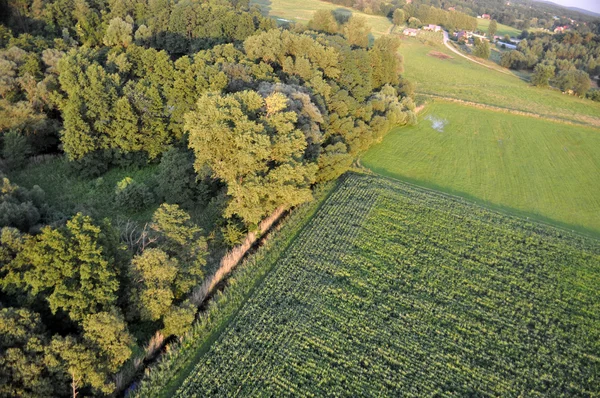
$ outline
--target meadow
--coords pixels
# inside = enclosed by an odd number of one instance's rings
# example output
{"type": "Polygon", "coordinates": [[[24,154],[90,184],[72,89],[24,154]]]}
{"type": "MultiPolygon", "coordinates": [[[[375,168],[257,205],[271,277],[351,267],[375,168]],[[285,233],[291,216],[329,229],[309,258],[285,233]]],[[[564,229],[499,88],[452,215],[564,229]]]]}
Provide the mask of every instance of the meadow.
{"type": "MultiPolygon", "coordinates": [[[[521,33],[521,31],[513,27],[508,26],[503,24],[497,23],[497,30],[496,35],[504,37],[507,34],[512,37],[518,37],[521,33]]],[[[477,18],[477,29],[487,34],[491,20],[477,18]]]]}
{"type": "Polygon", "coordinates": [[[337,189],[324,202],[214,342],[207,348],[174,396],[493,396],[592,396],[600,393],[600,292],[595,288],[600,282],[600,247],[597,241],[570,234],[557,229],[496,213],[453,197],[379,177],[351,174],[342,178],[337,189]]]}
{"type": "Polygon", "coordinates": [[[516,75],[501,73],[474,63],[449,51],[442,43],[435,44],[430,40],[423,42],[414,38],[403,38],[400,52],[404,59],[405,71],[403,75],[416,83],[417,93],[454,98],[513,110],[531,112],[544,117],[600,127],[600,103],[563,94],[557,90],[533,87],[516,75]],[[432,56],[435,52],[447,55],[443,58],[432,56]]]}
{"type": "Polygon", "coordinates": [[[427,106],[424,112],[419,115],[419,123],[414,126],[392,130],[381,143],[373,146],[361,159],[362,164],[380,174],[409,181],[478,200],[488,205],[506,208],[526,216],[534,217],[600,235],[600,130],[575,126],[545,120],[476,108],[442,101],[437,101],[427,106]]]}
{"type": "Polygon", "coordinates": [[[269,15],[274,18],[280,18],[301,23],[306,24],[311,20],[315,11],[320,10],[337,10],[353,14],[359,15],[365,18],[371,27],[373,36],[378,37],[387,33],[390,29],[392,25],[391,21],[386,17],[378,15],[371,15],[349,8],[319,0],[304,0],[300,2],[295,0],[251,0],[251,3],[260,7],[264,14],[269,15]]]}

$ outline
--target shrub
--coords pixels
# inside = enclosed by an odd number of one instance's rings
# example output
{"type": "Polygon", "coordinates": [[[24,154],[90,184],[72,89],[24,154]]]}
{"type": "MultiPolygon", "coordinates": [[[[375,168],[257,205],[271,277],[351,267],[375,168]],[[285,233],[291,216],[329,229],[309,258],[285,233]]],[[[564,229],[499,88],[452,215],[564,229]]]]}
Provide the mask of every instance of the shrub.
{"type": "Polygon", "coordinates": [[[130,177],[126,177],[118,183],[116,188],[115,195],[116,204],[120,207],[132,210],[139,210],[148,206],[154,202],[154,197],[149,188],[144,183],[140,183],[134,180],[130,177]]]}
{"type": "Polygon", "coordinates": [[[44,191],[38,186],[34,186],[30,191],[12,184],[7,178],[3,178],[0,182],[0,227],[13,227],[27,233],[31,228],[35,226],[48,211],[47,206],[44,202],[44,191]]]}
{"type": "Polygon", "coordinates": [[[164,153],[158,168],[156,193],[161,202],[165,202],[170,204],[191,205],[196,201],[205,201],[205,194],[200,185],[196,181],[196,174],[194,170],[194,163],[192,151],[173,148],[164,153]]]}
{"type": "Polygon", "coordinates": [[[30,151],[27,140],[20,132],[12,130],[5,134],[3,138],[3,143],[2,156],[6,163],[7,169],[13,170],[22,168],[30,151]]]}
{"type": "Polygon", "coordinates": [[[164,324],[163,335],[168,336],[172,335],[181,336],[184,334],[190,329],[195,318],[196,311],[196,307],[189,302],[185,302],[180,306],[176,307],[172,307],[170,311],[164,316],[164,324]]]}

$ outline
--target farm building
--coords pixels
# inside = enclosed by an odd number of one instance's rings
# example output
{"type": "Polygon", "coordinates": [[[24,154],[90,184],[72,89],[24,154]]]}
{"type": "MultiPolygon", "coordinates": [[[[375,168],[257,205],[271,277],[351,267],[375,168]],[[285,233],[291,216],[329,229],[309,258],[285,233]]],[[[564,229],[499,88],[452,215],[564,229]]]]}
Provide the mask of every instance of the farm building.
{"type": "Polygon", "coordinates": [[[442,30],[441,26],[430,24],[428,25],[423,27],[423,30],[434,31],[434,32],[438,32],[442,30]]]}
{"type": "Polygon", "coordinates": [[[486,34],[482,35],[481,35],[473,33],[471,36],[474,37],[478,38],[482,40],[486,40],[490,41],[489,40],[485,35],[486,34]]]}
{"type": "Polygon", "coordinates": [[[403,33],[405,36],[416,37],[418,32],[418,29],[409,28],[405,28],[407,29],[404,29],[403,33]]]}
{"type": "Polygon", "coordinates": [[[482,19],[486,19],[490,20],[491,18],[490,14],[482,14],[482,19]]]}
{"type": "Polygon", "coordinates": [[[464,40],[465,41],[466,41],[471,37],[472,33],[464,30],[460,30],[456,36],[458,41],[464,40]]]}

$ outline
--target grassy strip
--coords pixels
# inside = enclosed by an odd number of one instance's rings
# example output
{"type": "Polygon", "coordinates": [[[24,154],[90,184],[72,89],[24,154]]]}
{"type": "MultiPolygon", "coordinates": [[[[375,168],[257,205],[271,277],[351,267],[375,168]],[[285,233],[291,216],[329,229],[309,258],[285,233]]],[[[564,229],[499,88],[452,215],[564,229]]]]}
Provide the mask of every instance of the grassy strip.
{"type": "Polygon", "coordinates": [[[175,393],[199,359],[218,338],[220,334],[235,317],[247,299],[270,271],[281,256],[335,188],[338,182],[332,182],[318,188],[314,193],[315,199],[311,202],[297,208],[285,219],[281,228],[277,231],[251,256],[236,268],[228,280],[228,286],[214,296],[189,333],[185,335],[175,347],[171,347],[152,371],[147,370],[146,375],[136,390],[130,393],[129,397],[170,397],[175,393]]]}

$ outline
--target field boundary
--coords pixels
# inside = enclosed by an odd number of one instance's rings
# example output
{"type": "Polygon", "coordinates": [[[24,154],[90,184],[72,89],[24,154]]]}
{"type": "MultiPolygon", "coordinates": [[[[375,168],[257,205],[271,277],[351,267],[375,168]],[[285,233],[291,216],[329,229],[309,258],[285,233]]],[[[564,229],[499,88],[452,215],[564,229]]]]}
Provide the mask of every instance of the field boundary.
{"type": "Polygon", "coordinates": [[[422,92],[418,92],[417,94],[423,96],[450,102],[458,103],[463,105],[481,109],[491,110],[492,111],[511,114],[556,122],[574,126],[582,126],[596,128],[600,128],[600,119],[596,118],[591,118],[592,123],[575,122],[560,118],[531,112],[517,110],[517,109],[508,108],[465,100],[457,98],[422,92]]]}
{"type": "Polygon", "coordinates": [[[408,185],[416,189],[421,189],[431,193],[443,196],[443,197],[476,206],[497,214],[514,219],[525,221],[556,229],[566,233],[600,242],[600,233],[563,223],[551,221],[544,221],[545,217],[522,211],[505,206],[494,204],[474,197],[469,194],[449,191],[442,187],[406,177],[395,177],[381,173],[376,170],[363,165],[359,161],[358,164],[361,169],[350,171],[354,173],[369,175],[380,178],[383,178],[395,183],[399,183],[408,185]]]}
{"type": "Polygon", "coordinates": [[[253,254],[241,262],[225,280],[228,284],[225,289],[207,301],[205,310],[200,311],[199,318],[189,333],[183,336],[175,346],[167,347],[167,351],[157,364],[146,371],[146,375],[138,387],[130,393],[129,397],[169,397],[173,396],[196,364],[199,358],[206,353],[230,323],[234,320],[246,301],[261,284],[300,233],[304,230],[318,211],[337,188],[343,179],[339,178],[333,182],[327,183],[315,192],[314,200],[291,211],[276,228],[271,237],[253,254]]]}

